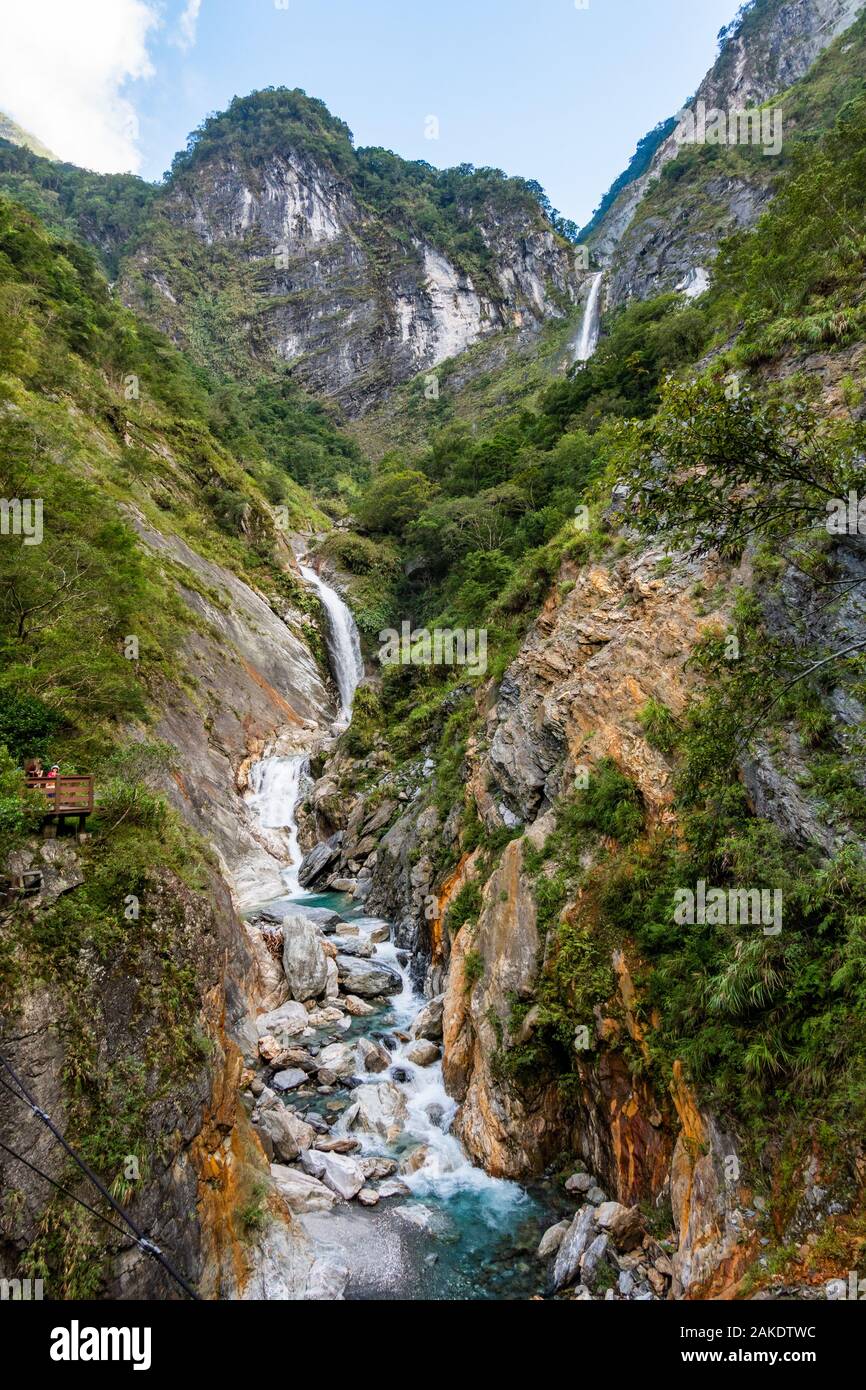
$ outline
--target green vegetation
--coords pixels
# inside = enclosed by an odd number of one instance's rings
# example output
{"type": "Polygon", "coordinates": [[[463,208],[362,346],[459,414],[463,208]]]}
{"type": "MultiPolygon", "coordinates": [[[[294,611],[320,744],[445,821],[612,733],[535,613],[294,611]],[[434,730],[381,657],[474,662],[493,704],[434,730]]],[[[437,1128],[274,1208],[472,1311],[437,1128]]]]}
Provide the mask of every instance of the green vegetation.
{"type": "MultiPolygon", "coordinates": [[[[701,692],[683,712],[650,700],[639,713],[645,736],[675,767],[675,823],[648,817],[639,793],[611,762],[597,767],[587,789],[558,805],[556,830],[541,852],[525,849],[546,945],[534,1001],[513,999],[508,1030],[501,1026],[496,1066],[516,1086],[555,1076],[569,1093],[579,1086],[584,1054],[575,1047],[575,1029],[608,1019],[606,1041],[664,1097],[678,1058],[702,1099],[768,1163],[778,1162],[798,1133],[818,1134],[828,1161],[845,1166],[866,1113],[863,1044],[866,796],[862,786],[863,723],[841,729],[828,702],[834,693],[855,709],[866,687],[858,633],[833,635],[834,616],[863,589],[826,534],[827,502],[857,489],[864,451],[861,374],[846,356],[840,407],[830,411],[799,377],[765,383],[755,371],[801,345],[842,354],[861,339],[866,205],[866,102],[853,101],[826,135],[789,152],[778,195],[754,229],[724,243],[713,288],[695,304],[670,295],[630,306],[608,321],[602,345],[590,363],[482,433],[453,419],[423,447],[410,444],[385,456],[374,470],[357,513],[367,543],[388,539],[405,563],[392,591],[395,617],[411,613],[413,624],[462,624],[488,628],[494,680],[514,654],[527,623],[555,584],[564,599],[579,565],[590,557],[617,556],[610,488],[618,482],[627,524],[670,551],[656,569],[661,578],[684,548],[751,560],[749,586],[733,593],[731,631],[708,631],[691,656],[701,692]],[[795,843],[751,811],[740,767],[759,736],[784,769],[795,737],[803,759],[789,768],[820,820],[840,837],[833,854],[795,843]],[[766,936],[759,925],[675,922],[676,893],[701,881],[727,889],[780,889],[784,929],[766,936]],[[801,589],[789,631],[778,630],[781,577],[794,574],[801,589]],[[625,949],[637,993],[626,1009],[610,964],[616,949],[625,949]],[[535,1013],[527,1041],[515,1043],[531,1005],[535,1013]],[[813,596],[822,619],[810,626],[805,611],[813,596]]],[[[437,763],[433,799],[443,817],[461,808],[460,851],[492,843],[465,791],[470,754],[483,754],[485,709],[466,673],[403,669],[385,674],[381,712],[383,734],[404,758],[423,751],[437,763]]],[[[446,926],[451,933],[476,920],[487,866],[451,905],[446,926]]],[[[700,613],[720,597],[696,589],[692,597],[700,613]]],[[[455,862],[450,850],[437,866],[442,874],[455,862]]]]}

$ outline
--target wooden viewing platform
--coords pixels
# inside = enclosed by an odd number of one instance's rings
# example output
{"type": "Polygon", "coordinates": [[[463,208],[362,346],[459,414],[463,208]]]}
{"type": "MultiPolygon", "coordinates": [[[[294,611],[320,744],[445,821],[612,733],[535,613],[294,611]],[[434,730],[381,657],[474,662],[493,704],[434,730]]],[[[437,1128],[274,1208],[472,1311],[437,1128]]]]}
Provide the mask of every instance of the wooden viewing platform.
{"type": "Polygon", "coordinates": [[[29,775],[25,778],[27,789],[39,791],[45,796],[48,804],[43,816],[45,823],[56,821],[59,829],[63,829],[67,815],[79,818],[79,830],[83,830],[88,815],[94,810],[94,778],[90,775],[59,775],[55,777],[29,775]]]}

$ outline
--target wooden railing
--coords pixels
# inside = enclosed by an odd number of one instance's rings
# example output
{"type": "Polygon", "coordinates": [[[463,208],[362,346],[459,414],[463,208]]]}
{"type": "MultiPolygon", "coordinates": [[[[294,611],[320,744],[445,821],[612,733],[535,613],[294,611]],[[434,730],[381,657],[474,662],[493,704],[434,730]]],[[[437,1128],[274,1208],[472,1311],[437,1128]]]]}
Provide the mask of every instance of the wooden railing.
{"type": "Polygon", "coordinates": [[[83,817],[92,812],[94,804],[94,778],[89,775],[59,775],[53,778],[46,775],[34,776],[29,774],[25,780],[28,789],[41,791],[49,804],[44,814],[51,817],[68,814],[83,817]]]}

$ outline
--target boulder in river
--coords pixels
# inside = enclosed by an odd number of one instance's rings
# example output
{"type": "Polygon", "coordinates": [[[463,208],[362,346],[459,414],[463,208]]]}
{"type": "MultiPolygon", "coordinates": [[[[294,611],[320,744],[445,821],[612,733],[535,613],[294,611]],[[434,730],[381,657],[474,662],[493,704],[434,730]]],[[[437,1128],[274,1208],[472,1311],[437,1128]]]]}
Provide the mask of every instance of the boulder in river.
{"type": "Polygon", "coordinates": [[[590,1205],[584,1205],[577,1213],[564,1237],[556,1257],[553,1275],[553,1290],[557,1291],[573,1282],[579,1273],[582,1256],[598,1233],[595,1209],[590,1205]]]}
{"type": "Polygon", "coordinates": [[[436,997],[423,1007],[412,1023],[410,1031],[413,1038],[434,1041],[442,1040],[443,1024],[444,994],[436,997]]]}
{"type": "Polygon", "coordinates": [[[308,1150],[301,1155],[301,1164],[304,1171],[322,1182],[344,1200],[349,1200],[357,1195],[367,1181],[358,1161],[348,1156],[316,1150],[308,1150]]]}
{"type": "Polygon", "coordinates": [[[278,1091],[286,1091],[295,1089],[307,1080],[306,1072],[299,1068],[289,1068],[275,1074],[272,1084],[278,1091]]]}
{"type": "Polygon", "coordinates": [[[608,1235],[604,1231],[594,1238],[581,1257],[580,1265],[582,1282],[590,1287],[594,1284],[595,1275],[607,1252],[609,1241],[608,1235]]]}
{"type": "Polygon", "coordinates": [[[548,1259],[557,1253],[572,1222],[566,1219],[548,1228],[543,1235],[537,1250],[537,1258],[544,1260],[548,1259]]]}
{"type": "Polygon", "coordinates": [[[326,962],[327,977],[326,982],[325,995],[326,999],[336,999],[339,995],[339,978],[338,971],[335,959],[328,958],[326,962]]]}
{"type": "Polygon", "coordinates": [[[436,1044],[426,1039],[418,1039],[406,1049],[406,1059],[419,1067],[427,1067],[433,1064],[438,1060],[440,1051],[436,1044]]]}
{"type": "Polygon", "coordinates": [[[380,1073],[388,1069],[391,1063],[391,1058],[387,1049],[368,1038],[361,1037],[357,1045],[357,1054],[361,1069],[369,1073],[380,1073]]]}
{"type": "Polygon", "coordinates": [[[298,872],[298,878],[301,886],[306,887],[313,883],[323,875],[339,857],[343,839],[343,832],[338,832],[329,839],[315,846],[305,855],[298,872]]]}
{"type": "Polygon", "coordinates": [[[273,1163],[270,1170],[278,1191],[285,1200],[291,1211],[300,1214],[310,1212],[331,1210],[336,1200],[335,1193],[316,1178],[295,1168],[273,1163]]]}
{"type": "Polygon", "coordinates": [[[328,980],[327,959],[314,923],[308,918],[300,914],[293,914],[284,919],[283,965],[290,992],[294,1000],[301,1001],[318,998],[324,994],[328,980]]]}
{"type": "Polygon", "coordinates": [[[334,944],[337,949],[337,954],[359,957],[367,959],[373,956],[375,946],[369,941],[360,937],[354,938],[337,935],[334,939],[334,944]]]}
{"type": "Polygon", "coordinates": [[[347,1043],[333,1043],[322,1049],[319,1055],[320,1068],[324,1069],[338,1077],[352,1076],[355,1070],[355,1050],[347,1043]]]}
{"type": "Polygon", "coordinates": [[[635,1249],[642,1244],[644,1233],[644,1225],[640,1210],[637,1206],[627,1207],[615,1201],[607,1201],[598,1206],[595,1215],[596,1224],[602,1230],[608,1232],[618,1251],[627,1252],[635,1249]]]}
{"type": "Polygon", "coordinates": [[[297,1036],[307,1027],[308,1019],[307,1011],[300,1002],[289,1000],[277,1008],[260,1016],[256,1021],[256,1028],[259,1038],[272,1035],[278,1039],[297,1036]]]}
{"type": "Polygon", "coordinates": [[[397,1178],[389,1178],[379,1184],[378,1191],[380,1198],[386,1198],[410,1195],[411,1189],[404,1182],[397,1178]]]}
{"type": "MultiPolygon", "coordinates": [[[[390,1081],[377,1084],[365,1084],[356,1088],[353,1093],[352,1117],[351,1124],[377,1135],[388,1143],[395,1143],[404,1128],[408,1113],[406,1100],[402,1091],[390,1081]]],[[[346,1111],[346,1125],[350,1123],[348,1111],[346,1111]]]]}
{"type": "Polygon", "coordinates": [[[269,1140],[275,1158],[283,1162],[290,1162],[297,1158],[302,1151],[311,1147],[315,1136],[313,1129],[286,1107],[280,1104],[255,1113],[253,1117],[254,1127],[261,1138],[269,1140]]]}
{"type": "MultiPolygon", "coordinates": [[[[312,1147],[324,1152],[344,1154],[352,1154],[360,1148],[360,1141],[348,1137],[326,1138],[318,1137],[312,1147]]],[[[362,1159],[361,1163],[366,1176],[370,1176],[362,1159]]]]}
{"type": "Polygon", "coordinates": [[[347,1011],[351,1016],[360,1017],[376,1013],[375,1006],[368,1003],[356,995],[346,994],[342,1001],[347,1011]]]}
{"type": "Polygon", "coordinates": [[[398,1165],[396,1160],[377,1156],[368,1156],[359,1160],[362,1168],[368,1181],[383,1180],[393,1176],[397,1171],[398,1165]]]}
{"type": "Polygon", "coordinates": [[[388,966],[374,960],[365,960],[340,954],[337,958],[337,964],[341,988],[348,994],[359,995],[367,998],[398,993],[402,990],[402,979],[398,972],[388,966]]]}
{"type": "Polygon", "coordinates": [[[566,1191],[572,1194],[585,1194],[595,1185],[595,1181],[591,1174],[584,1172],[577,1172],[569,1177],[565,1183],[565,1187],[566,1191]]]}

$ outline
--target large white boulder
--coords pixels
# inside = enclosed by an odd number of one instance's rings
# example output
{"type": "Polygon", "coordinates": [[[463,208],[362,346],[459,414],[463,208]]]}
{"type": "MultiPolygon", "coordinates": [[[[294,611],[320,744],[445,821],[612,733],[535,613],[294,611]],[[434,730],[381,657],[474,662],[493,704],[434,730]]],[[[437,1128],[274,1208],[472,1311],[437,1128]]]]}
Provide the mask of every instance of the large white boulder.
{"type": "Polygon", "coordinates": [[[302,1001],[321,997],[325,992],[328,980],[327,958],[315,925],[309,918],[299,913],[293,913],[284,918],[283,931],[283,964],[290,993],[295,1001],[302,1001]]]}
{"type": "Polygon", "coordinates": [[[357,1195],[366,1184],[366,1176],[358,1161],[348,1156],[316,1150],[307,1150],[301,1156],[301,1163],[305,1172],[322,1182],[344,1200],[349,1200],[357,1195]]]}
{"type": "Polygon", "coordinates": [[[352,1097],[353,1103],[351,1109],[354,1113],[353,1126],[367,1131],[390,1143],[395,1142],[404,1128],[408,1114],[406,1100],[401,1090],[390,1081],[379,1084],[365,1084],[354,1089],[352,1097]]]}
{"type": "Polygon", "coordinates": [[[330,1211],[336,1200],[335,1193],[316,1178],[295,1168],[274,1163],[269,1167],[277,1189],[292,1211],[299,1214],[318,1211],[330,1211]]]}

